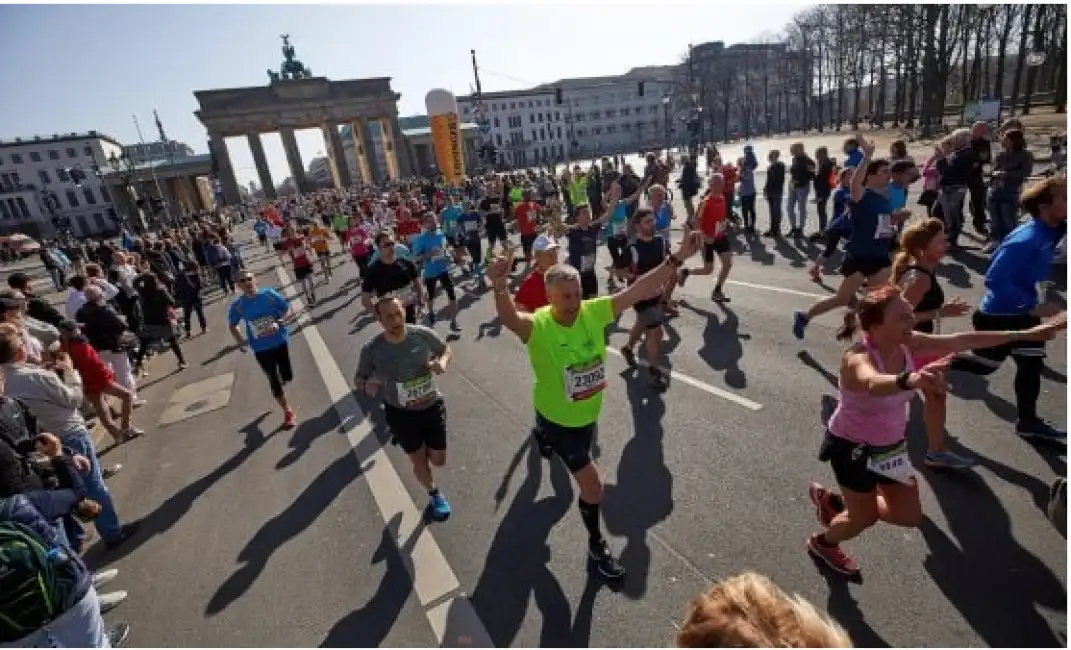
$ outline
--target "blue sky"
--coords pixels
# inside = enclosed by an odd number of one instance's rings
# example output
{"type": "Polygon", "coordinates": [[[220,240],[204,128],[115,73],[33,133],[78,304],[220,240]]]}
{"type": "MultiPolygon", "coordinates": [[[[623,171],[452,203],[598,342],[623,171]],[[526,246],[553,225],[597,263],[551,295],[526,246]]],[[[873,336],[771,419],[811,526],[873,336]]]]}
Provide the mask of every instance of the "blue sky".
{"type": "MultiPolygon", "coordinates": [[[[424,94],[433,87],[445,87],[459,94],[469,93],[472,76],[469,49],[477,49],[484,91],[507,90],[567,77],[620,74],[635,66],[677,63],[692,43],[716,40],[739,43],[779,29],[806,5],[767,5],[753,2],[736,5],[520,5],[330,5],[0,6],[0,90],[0,139],[96,129],[129,143],[138,141],[132,117],[137,114],[147,139],[155,139],[151,111],[158,110],[169,137],[186,142],[200,154],[207,151],[205,130],[195,116],[194,90],[267,84],[266,69],[278,69],[281,59],[279,34],[289,33],[299,59],[317,75],[335,79],[390,76],[404,115],[424,113],[424,94]]],[[[229,139],[228,146],[240,183],[256,177],[245,139],[229,139]]],[[[277,184],[289,174],[278,134],[264,134],[263,139],[273,177],[277,184]]],[[[319,131],[302,131],[298,136],[305,164],[325,148],[319,131]]]]}

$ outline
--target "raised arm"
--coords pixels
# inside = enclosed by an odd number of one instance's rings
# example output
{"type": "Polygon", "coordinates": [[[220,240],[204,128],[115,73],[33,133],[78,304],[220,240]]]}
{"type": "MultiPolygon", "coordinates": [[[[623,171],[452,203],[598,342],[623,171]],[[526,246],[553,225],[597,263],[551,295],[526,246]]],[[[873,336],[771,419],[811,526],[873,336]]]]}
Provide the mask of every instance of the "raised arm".
{"type": "Polygon", "coordinates": [[[653,297],[676,273],[685,260],[695,254],[699,247],[700,237],[699,233],[692,233],[681,240],[677,253],[667,256],[660,265],[641,276],[635,282],[613,296],[612,303],[616,317],[640,301],[653,297]]]}
{"type": "Polygon", "coordinates": [[[509,249],[505,257],[496,259],[487,269],[487,274],[491,281],[494,294],[496,312],[503,326],[515,334],[523,343],[527,344],[532,328],[533,321],[530,314],[519,312],[507,287],[507,275],[512,264],[513,249],[509,249]]]}

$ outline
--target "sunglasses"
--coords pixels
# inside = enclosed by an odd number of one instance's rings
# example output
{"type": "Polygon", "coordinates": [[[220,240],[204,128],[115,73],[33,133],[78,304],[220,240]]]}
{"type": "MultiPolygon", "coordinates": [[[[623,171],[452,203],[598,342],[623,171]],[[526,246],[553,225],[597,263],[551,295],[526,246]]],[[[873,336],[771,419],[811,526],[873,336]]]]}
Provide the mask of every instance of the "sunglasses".
{"type": "Polygon", "coordinates": [[[237,280],[242,283],[249,282],[251,282],[255,279],[251,276],[247,276],[245,277],[241,277],[237,280]]]}
{"type": "Polygon", "coordinates": [[[380,247],[383,248],[393,248],[395,244],[395,242],[391,241],[385,241],[381,243],[380,247]]]}

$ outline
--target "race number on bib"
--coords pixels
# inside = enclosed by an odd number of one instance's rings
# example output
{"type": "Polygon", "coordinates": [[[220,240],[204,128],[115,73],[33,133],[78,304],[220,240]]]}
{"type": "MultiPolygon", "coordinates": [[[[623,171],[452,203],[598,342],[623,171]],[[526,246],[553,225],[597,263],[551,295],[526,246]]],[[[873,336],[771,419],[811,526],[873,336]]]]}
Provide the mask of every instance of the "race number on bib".
{"type": "Polygon", "coordinates": [[[250,328],[253,334],[254,338],[262,338],[270,336],[275,333],[275,319],[265,316],[266,317],[257,318],[250,322],[250,328]]]}
{"type": "Polygon", "coordinates": [[[622,236],[626,235],[627,231],[627,224],[622,222],[613,224],[613,228],[612,232],[614,236],[622,236]]]}
{"type": "Polygon", "coordinates": [[[383,297],[390,297],[399,299],[403,304],[407,306],[414,303],[414,292],[411,286],[406,287],[389,293],[383,297]]]}
{"type": "Polygon", "coordinates": [[[464,228],[465,232],[470,233],[477,232],[479,224],[475,221],[464,221],[464,228]]]}
{"type": "Polygon", "coordinates": [[[870,471],[904,484],[913,485],[914,469],[907,452],[906,443],[902,443],[887,451],[870,455],[867,462],[867,467],[870,471]]]}
{"type": "Polygon", "coordinates": [[[405,407],[410,407],[426,400],[435,393],[435,385],[431,374],[416,377],[396,384],[399,403],[405,407]]]}
{"type": "Polygon", "coordinates": [[[586,273],[591,272],[595,269],[596,258],[595,254],[590,254],[581,256],[581,264],[580,271],[586,273]]]}
{"type": "Polygon", "coordinates": [[[565,385],[567,396],[571,401],[581,401],[591,398],[606,388],[607,381],[604,363],[597,359],[588,364],[570,367],[565,369],[565,385]]]}
{"type": "Polygon", "coordinates": [[[875,230],[875,239],[886,239],[891,238],[895,235],[895,230],[892,223],[891,215],[883,213],[878,215],[877,224],[875,230]]]}

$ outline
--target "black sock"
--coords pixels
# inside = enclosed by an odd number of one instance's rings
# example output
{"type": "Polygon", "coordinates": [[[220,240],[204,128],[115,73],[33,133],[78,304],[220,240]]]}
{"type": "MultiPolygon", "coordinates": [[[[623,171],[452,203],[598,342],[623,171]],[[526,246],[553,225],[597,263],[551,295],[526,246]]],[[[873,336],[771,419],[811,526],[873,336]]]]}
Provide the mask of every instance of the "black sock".
{"type": "Polygon", "coordinates": [[[721,293],[722,291],[722,285],[720,284],[716,284],[714,291],[717,293],[721,293]]]}
{"type": "Polygon", "coordinates": [[[600,506],[597,504],[591,504],[586,502],[582,499],[578,499],[578,507],[583,522],[589,534],[589,544],[594,545],[601,543],[603,539],[600,528],[600,506]]]}

